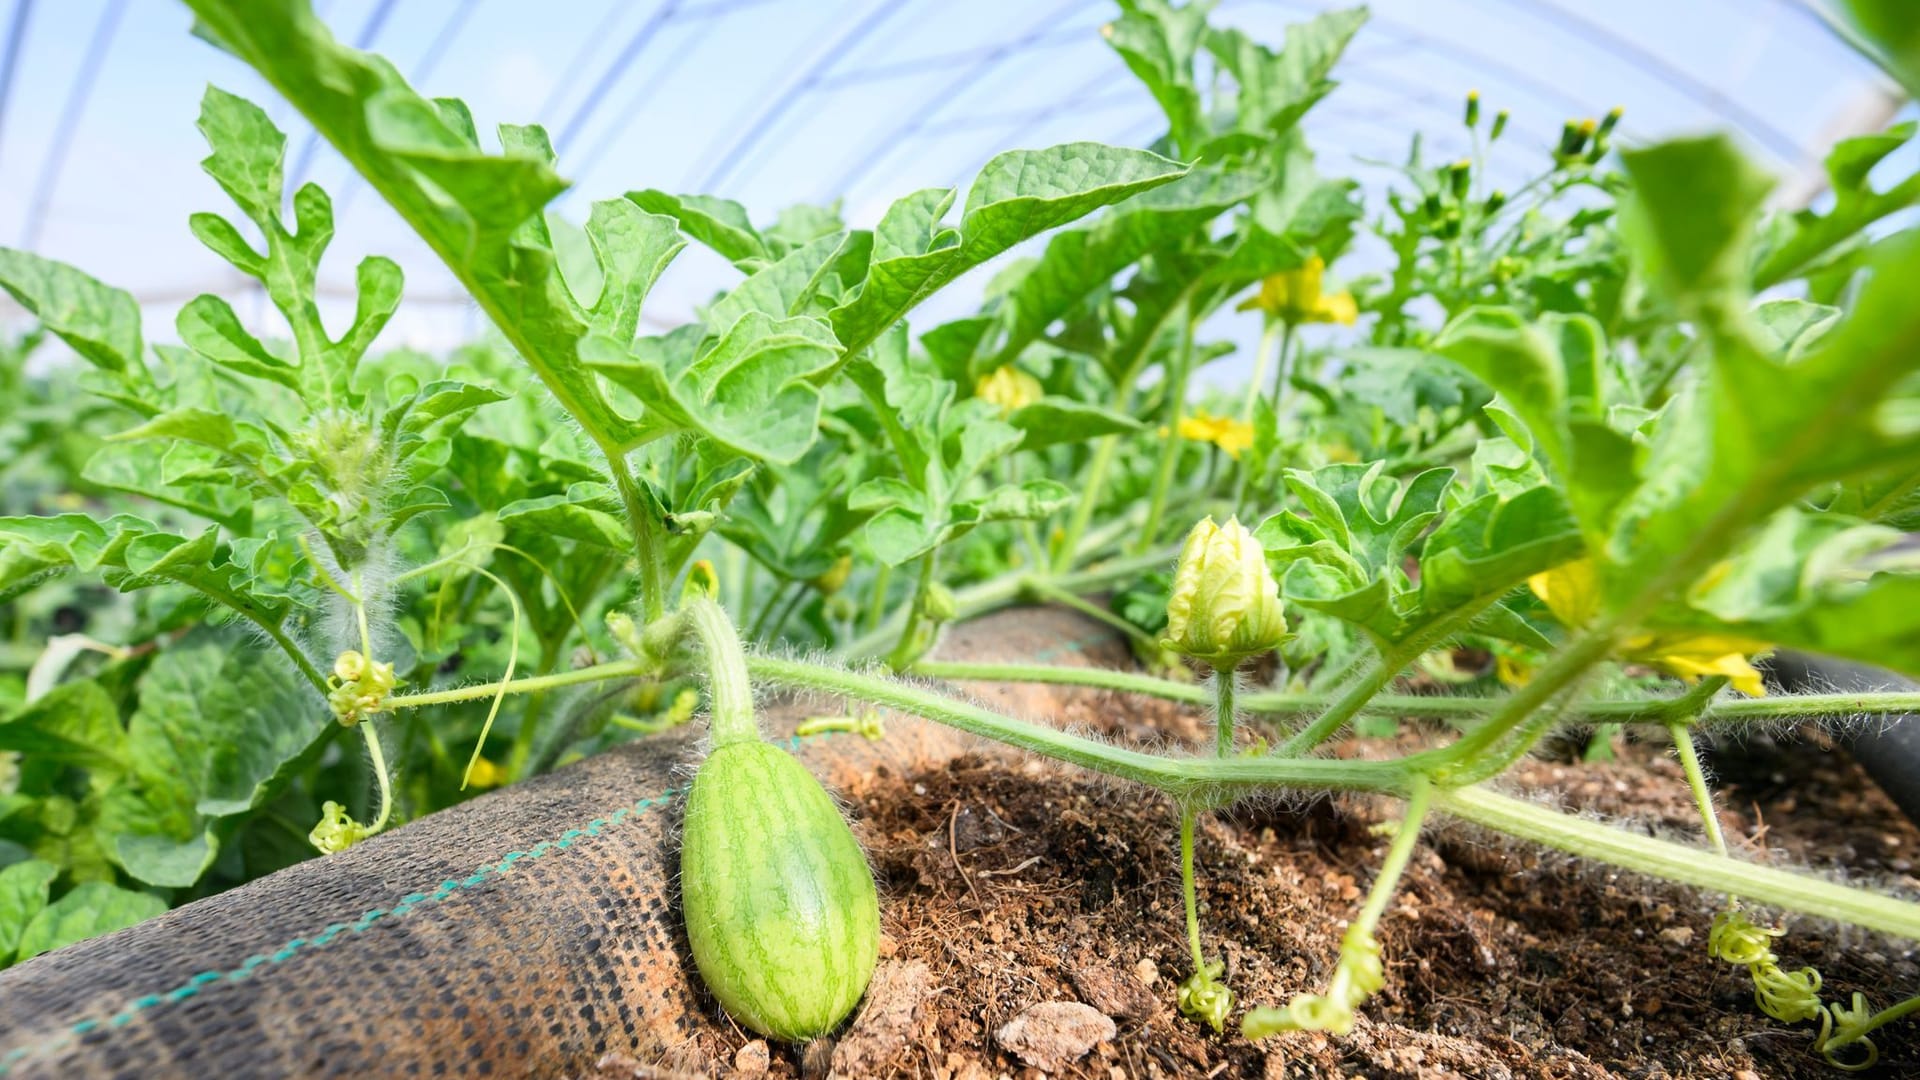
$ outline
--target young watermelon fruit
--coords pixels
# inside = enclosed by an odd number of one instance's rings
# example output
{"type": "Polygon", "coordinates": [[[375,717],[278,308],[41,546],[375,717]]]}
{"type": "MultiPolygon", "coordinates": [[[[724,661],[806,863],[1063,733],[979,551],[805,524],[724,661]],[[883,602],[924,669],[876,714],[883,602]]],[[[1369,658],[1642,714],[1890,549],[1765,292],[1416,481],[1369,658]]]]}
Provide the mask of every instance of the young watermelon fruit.
{"type": "Polygon", "coordinates": [[[864,854],[834,801],[806,769],[788,752],[753,737],[719,744],[699,767],[685,806],[681,870],[684,915],[695,961],[709,989],[735,1020],[764,1035],[797,1043],[831,1032],[855,1007],[868,985],[877,960],[879,925],[877,892],[864,854]]]}

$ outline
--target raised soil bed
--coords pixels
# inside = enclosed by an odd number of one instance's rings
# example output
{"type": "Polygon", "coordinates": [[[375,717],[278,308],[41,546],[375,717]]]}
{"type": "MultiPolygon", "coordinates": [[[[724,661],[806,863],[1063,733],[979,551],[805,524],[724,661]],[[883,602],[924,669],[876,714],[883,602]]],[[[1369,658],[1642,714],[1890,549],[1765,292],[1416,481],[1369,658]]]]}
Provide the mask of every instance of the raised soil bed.
{"type": "MultiPolygon", "coordinates": [[[[1445,824],[1424,843],[1382,928],[1389,982],[1350,1036],[1216,1037],[1173,1013],[1173,985],[1187,974],[1172,809],[1155,795],[896,716],[881,743],[843,734],[800,741],[796,752],[845,799],[881,886],[884,939],[875,985],[847,1032],[807,1049],[766,1046],[730,1024],[698,986],[674,906],[673,790],[697,753],[697,731],[648,740],[419,821],[355,847],[0,973],[0,1060],[10,1076],[515,1076],[838,1075],[961,1078],[1033,1076],[1057,1033],[1052,1076],[1763,1077],[1840,1076],[1810,1051],[1809,1027],[1782,1028],[1755,1010],[1745,973],[1707,957],[1703,938],[1718,899],[1513,846],[1445,824]],[[999,1032],[1033,1005],[1081,1002],[1114,1021],[1114,1034],[1075,1058],[1044,1010],[1028,1017],[1025,1042],[999,1032]]],[[[1206,938],[1244,1004],[1275,1004],[1320,984],[1387,842],[1370,827],[1394,812],[1378,800],[1274,797],[1207,820],[1198,847],[1206,938]]],[[[1817,738],[1785,744],[1761,736],[1717,762],[1728,837],[1746,855],[1914,891],[1920,834],[1844,752],[1817,738]]],[[[1507,782],[1676,836],[1698,832],[1685,784],[1662,746],[1629,742],[1617,762],[1533,761],[1507,782]]],[[[1094,690],[961,687],[996,707],[1143,746],[1203,745],[1200,718],[1182,707],[1094,690]]],[[[1071,614],[1024,608],[956,628],[941,646],[945,658],[1124,665],[1126,651],[1071,614]]],[[[1920,975],[1911,946],[1800,921],[1780,946],[1786,964],[1819,966],[1832,996],[1862,989],[1884,1004],[1920,975]]],[[[1883,1077],[1920,1075],[1920,1036],[1903,1023],[1876,1034],[1883,1077]]],[[[779,701],[762,710],[777,732],[832,703],[779,701]]]]}

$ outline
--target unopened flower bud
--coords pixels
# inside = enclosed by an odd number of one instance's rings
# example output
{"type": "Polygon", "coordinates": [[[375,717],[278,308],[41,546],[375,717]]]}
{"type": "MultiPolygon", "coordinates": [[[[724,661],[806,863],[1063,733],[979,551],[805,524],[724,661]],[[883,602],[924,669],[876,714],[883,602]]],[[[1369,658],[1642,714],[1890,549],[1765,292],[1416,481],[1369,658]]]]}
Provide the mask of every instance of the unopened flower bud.
{"type": "Polygon", "coordinates": [[[852,559],[850,554],[842,553],[827,570],[811,580],[812,586],[824,595],[830,596],[838,592],[846,583],[852,570],[852,559]]]}
{"type": "Polygon", "coordinates": [[[334,674],[340,681],[348,683],[359,681],[366,670],[366,657],[356,650],[348,650],[340,654],[336,659],[334,667],[334,674]]]}
{"type": "Polygon", "coordinates": [[[684,598],[703,597],[709,599],[717,599],[719,594],[719,582],[716,569],[710,560],[702,559],[694,562],[689,570],[683,593],[684,598]]]}
{"type": "Polygon", "coordinates": [[[1476,127],[1480,116],[1480,96],[1478,90],[1469,90],[1466,99],[1464,122],[1469,129],[1476,127]]]}
{"type": "Polygon", "coordinates": [[[1234,518],[1220,527],[1208,516],[1190,531],[1180,555],[1167,608],[1168,623],[1162,645],[1223,670],[1230,670],[1249,657],[1276,647],[1286,638],[1286,624],[1277,585],[1258,540],[1234,518]]]}
{"type": "Polygon", "coordinates": [[[1593,131],[1592,120],[1582,121],[1569,120],[1564,123],[1555,152],[1556,157],[1564,161],[1578,157],[1585,148],[1587,136],[1593,131]]]}
{"type": "Polygon", "coordinates": [[[1008,363],[976,381],[975,390],[977,396],[1000,409],[1003,416],[1037,402],[1044,394],[1044,389],[1036,378],[1008,363]]]}
{"type": "Polygon", "coordinates": [[[951,621],[958,615],[957,600],[949,588],[936,582],[930,584],[923,595],[922,606],[922,613],[931,620],[942,623],[951,621]]]}
{"type": "Polygon", "coordinates": [[[1601,120],[1596,130],[1596,134],[1602,136],[1610,135],[1623,117],[1623,109],[1619,106],[1615,106],[1601,120]]]}
{"type": "Polygon", "coordinates": [[[1492,122],[1489,134],[1489,142],[1498,140],[1504,132],[1509,120],[1509,110],[1502,109],[1497,112],[1492,122]]]}
{"type": "Polygon", "coordinates": [[[1489,216],[1496,214],[1504,207],[1507,197],[1503,190],[1495,190],[1488,197],[1485,203],[1485,213],[1489,216]]]}
{"type": "Polygon", "coordinates": [[[1471,162],[1463,159],[1454,163],[1449,169],[1448,180],[1451,192],[1456,200],[1465,198],[1469,189],[1471,177],[1471,162]]]}

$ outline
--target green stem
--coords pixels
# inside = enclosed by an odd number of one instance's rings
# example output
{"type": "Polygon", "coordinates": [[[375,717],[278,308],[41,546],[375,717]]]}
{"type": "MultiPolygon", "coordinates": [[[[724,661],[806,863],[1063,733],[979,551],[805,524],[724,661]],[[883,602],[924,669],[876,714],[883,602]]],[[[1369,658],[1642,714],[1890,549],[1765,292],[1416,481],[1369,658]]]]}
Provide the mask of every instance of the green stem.
{"type": "MultiPolygon", "coordinates": [[[[1141,694],[1198,705],[1212,700],[1207,690],[1189,683],[1112,669],[1011,662],[966,662],[921,660],[912,667],[913,674],[958,681],[1022,682],[1090,687],[1141,694]]],[[[1920,712],[1920,692],[1791,695],[1710,702],[1697,714],[1699,723],[1901,715],[1920,712]]],[[[1501,707],[1505,698],[1399,694],[1376,694],[1356,714],[1465,720],[1486,716],[1501,707]]],[[[1589,701],[1567,710],[1573,719],[1619,723],[1668,724],[1688,696],[1589,701]]],[[[1236,708],[1248,714],[1295,716],[1320,714],[1340,700],[1334,695],[1319,693],[1259,692],[1237,694],[1236,708]]]]}
{"type": "Polygon", "coordinates": [[[1088,616],[1121,632],[1149,650],[1158,649],[1158,642],[1153,636],[1108,609],[1041,579],[1032,579],[1026,585],[1025,591],[1031,593],[1035,598],[1047,600],[1088,616]]]}
{"type": "MultiPolygon", "coordinates": [[[[1184,805],[1206,805],[1253,792],[1278,788],[1371,791],[1407,797],[1422,779],[1408,759],[1372,762],[1322,758],[1229,758],[1175,759],[1107,744],[1005,716],[886,679],[765,656],[746,657],[747,674],[763,682],[836,695],[885,706],[1020,749],[1155,788],[1184,805]]],[[[1498,832],[1645,874],[1920,941],[1920,905],[1704,852],[1697,847],[1638,834],[1474,787],[1434,790],[1434,809],[1498,832]]]]}
{"type": "Polygon", "coordinates": [[[1135,546],[1136,553],[1144,552],[1154,544],[1184,442],[1179,433],[1179,422],[1185,407],[1195,333],[1193,320],[1183,311],[1184,328],[1173,368],[1168,374],[1168,385],[1165,412],[1167,430],[1151,489],[1147,519],[1135,546]]]}
{"type": "MultiPolygon", "coordinates": [[[[1208,704],[1212,696],[1202,687],[1130,672],[1036,664],[959,662],[920,660],[910,667],[911,674],[960,681],[1010,681],[1082,686],[1137,693],[1194,704],[1208,704]]],[[[1835,718],[1853,716],[1894,716],[1920,712],[1920,692],[1817,694],[1715,702],[1702,712],[1700,722],[1835,718]]],[[[1443,719],[1467,719],[1486,715],[1499,707],[1505,699],[1382,694],[1361,708],[1360,715],[1389,715],[1443,719]]],[[[529,677],[506,682],[505,693],[516,694],[620,678],[640,678],[657,673],[640,661],[622,659],[554,675],[529,677]]],[[[1667,723],[1676,697],[1588,702],[1569,711],[1572,717],[1622,723],[1667,723]]],[[[1306,715],[1321,712],[1334,701],[1325,695],[1268,692],[1236,695],[1236,708],[1251,714],[1306,715]]],[[[495,682],[433,692],[389,697],[388,708],[409,708],[481,699],[502,692],[501,683],[495,682]]]]}
{"type": "Polygon", "coordinates": [[[384,701],[387,709],[413,708],[474,700],[495,696],[503,691],[510,694],[536,692],[568,686],[620,678],[641,678],[656,673],[653,665],[644,661],[628,659],[600,664],[551,675],[529,677],[510,681],[479,684],[440,691],[391,696],[384,701]]]}
{"type": "Polygon", "coordinates": [[[1271,404],[1277,426],[1280,420],[1285,399],[1285,390],[1289,376],[1296,328],[1291,320],[1283,320],[1283,332],[1271,398],[1271,404]]]}
{"type": "Polygon", "coordinates": [[[1074,765],[1147,784],[1186,804],[1205,805],[1267,787],[1292,786],[1344,790],[1399,790],[1411,774],[1397,763],[1317,759],[1280,760],[1271,758],[1179,759],[1118,747],[1037,724],[1008,717],[887,678],[822,667],[807,662],[750,654],[746,662],[749,674],[757,680],[798,689],[834,694],[918,715],[950,727],[1074,765]]]}
{"type": "Polygon", "coordinates": [[[1522,687],[1504,700],[1485,722],[1449,746],[1413,755],[1403,760],[1420,769],[1435,768],[1443,782],[1470,767],[1517,727],[1548,706],[1554,697],[1570,686],[1594,664],[1605,658],[1614,646],[1614,635],[1609,626],[1596,627],[1561,650],[1522,687]]]}
{"type": "Polygon", "coordinates": [[[880,627],[886,611],[886,603],[893,567],[883,563],[877,569],[874,576],[871,595],[862,629],[864,633],[872,634],[880,627]]]}
{"type": "Polygon", "coordinates": [[[1436,807],[1451,816],[1524,840],[1647,875],[1911,939],[1920,939],[1920,905],[1706,852],[1693,845],[1657,840],[1473,786],[1436,792],[1436,807]]]}
{"type": "Polygon", "coordinates": [[[376,819],[370,826],[369,833],[377,833],[385,829],[391,818],[393,804],[390,780],[382,747],[372,721],[368,719],[358,724],[366,743],[371,766],[377,781],[379,800],[379,810],[376,819]]]}
{"type": "Polygon", "coordinates": [[[1215,701],[1214,705],[1216,729],[1216,757],[1225,758],[1232,756],[1234,751],[1235,733],[1235,692],[1236,672],[1232,669],[1216,670],[1214,678],[1215,701]]]}
{"type": "Polygon", "coordinates": [[[1266,370],[1273,358],[1275,344],[1281,336],[1283,323],[1279,320],[1268,318],[1264,322],[1252,373],[1248,382],[1242,412],[1242,420],[1249,422],[1253,420],[1254,407],[1266,374],[1266,370]]]}
{"type": "Polygon", "coordinates": [[[791,618],[794,611],[805,598],[809,586],[803,582],[790,595],[788,600],[774,617],[767,629],[764,638],[756,634],[754,640],[769,640],[778,639],[784,627],[791,618]]]}
{"type": "Polygon", "coordinates": [[[751,686],[740,639],[724,611],[711,600],[702,598],[683,608],[689,630],[698,640],[706,662],[710,714],[709,727],[711,744],[715,749],[736,743],[756,741],[760,736],[753,712],[751,686]]]}
{"type": "Polygon", "coordinates": [[[922,625],[926,621],[924,610],[928,593],[934,583],[936,549],[922,556],[919,561],[919,570],[914,590],[906,602],[907,614],[887,661],[889,667],[896,671],[904,670],[925,649],[921,638],[922,625]]]}
{"type": "Polygon", "coordinates": [[[1501,593],[1492,593],[1472,600],[1445,616],[1437,619],[1385,652],[1377,665],[1353,684],[1327,711],[1285,742],[1277,752],[1285,756],[1296,756],[1309,752],[1337,734],[1410,664],[1430,648],[1470,623],[1485,607],[1499,599],[1501,593]]]}
{"type": "Polygon", "coordinates": [[[1070,570],[1078,553],[1079,541],[1089,527],[1110,471],[1120,448],[1120,438],[1116,435],[1109,435],[1101,438],[1097,446],[1083,487],[1077,498],[1073,514],[1061,545],[1053,561],[1053,568],[1056,574],[1062,574],[1070,570]]]}
{"type": "MultiPolygon", "coordinates": [[[[1143,555],[1116,559],[1087,569],[1043,579],[1063,589],[1078,593],[1100,590],[1171,563],[1178,553],[1175,549],[1169,548],[1143,555]]],[[[956,623],[1017,603],[1026,585],[1035,578],[1027,572],[1012,572],[955,591],[956,623]]],[[[897,628],[907,618],[907,608],[899,608],[875,630],[841,646],[839,655],[856,658],[874,656],[889,646],[899,632],[897,628]]]]}
{"type": "Polygon", "coordinates": [[[1200,927],[1198,915],[1195,870],[1195,829],[1197,810],[1192,805],[1182,807],[1180,829],[1182,888],[1188,939],[1195,972],[1202,972],[1206,966],[1202,948],[1200,927]]]}
{"type": "Polygon", "coordinates": [[[620,494],[634,542],[642,609],[647,624],[662,618],[666,611],[666,595],[669,584],[666,577],[665,539],[661,534],[662,526],[648,510],[628,466],[623,452],[607,444],[602,444],[616,488],[620,494]]]}
{"type": "Polygon", "coordinates": [[[1689,722],[1676,721],[1669,724],[1668,728],[1675,745],[1678,757],[1699,811],[1710,843],[1718,853],[1724,856],[1728,854],[1728,849],[1714,805],[1711,790],[1698,757],[1689,722]]]}
{"type": "Polygon", "coordinates": [[[1410,790],[1406,807],[1381,868],[1354,923],[1368,935],[1372,935],[1392,898],[1417,846],[1424,822],[1432,803],[1433,785],[1423,777],[1416,779],[1410,790]]]}

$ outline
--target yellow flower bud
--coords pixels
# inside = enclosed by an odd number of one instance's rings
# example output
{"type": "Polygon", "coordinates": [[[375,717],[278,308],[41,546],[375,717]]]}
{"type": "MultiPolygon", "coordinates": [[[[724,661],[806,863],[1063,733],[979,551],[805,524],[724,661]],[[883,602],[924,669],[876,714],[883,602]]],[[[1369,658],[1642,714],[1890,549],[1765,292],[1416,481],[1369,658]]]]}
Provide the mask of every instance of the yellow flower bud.
{"type": "Polygon", "coordinates": [[[1003,416],[1037,402],[1044,394],[1044,389],[1036,378],[1008,363],[976,381],[975,392],[977,396],[1000,409],[1003,416]]]}
{"type": "Polygon", "coordinates": [[[358,651],[350,650],[341,653],[336,659],[334,667],[334,674],[341,682],[358,682],[366,670],[366,658],[358,651]]]}
{"type": "Polygon", "coordinates": [[[1257,295],[1239,305],[1239,310],[1259,309],[1280,320],[1295,323],[1310,321],[1320,305],[1321,285],[1325,267],[1324,260],[1317,254],[1309,257],[1299,268],[1279,272],[1263,279],[1257,295]]]}
{"type": "Polygon", "coordinates": [[[1203,410],[1196,409],[1192,415],[1181,417],[1176,428],[1181,438],[1188,441],[1213,443],[1235,460],[1253,444],[1254,432],[1251,424],[1224,416],[1215,417],[1203,410]]]}
{"type": "Polygon", "coordinates": [[[372,830],[353,819],[339,803],[330,800],[323,803],[322,818],[310,832],[308,838],[310,843],[323,854],[335,854],[345,850],[372,834],[372,830]]]}
{"type": "Polygon", "coordinates": [[[921,608],[923,616],[940,624],[951,621],[958,616],[957,600],[951,590],[937,582],[929,584],[922,597],[921,608]]]}
{"type": "Polygon", "coordinates": [[[846,583],[852,570],[852,559],[850,554],[843,553],[826,571],[811,580],[813,587],[823,594],[830,596],[839,591],[846,583]]]}
{"type": "Polygon", "coordinates": [[[1358,314],[1357,303],[1350,291],[1343,290],[1336,293],[1323,295],[1313,315],[1308,321],[1333,323],[1349,326],[1356,324],[1358,314]]]}
{"type": "Polygon", "coordinates": [[[1261,310],[1271,317],[1296,325],[1308,323],[1336,323],[1352,326],[1358,317],[1357,305],[1351,293],[1345,290],[1329,294],[1322,293],[1325,265],[1324,260],[1317,254],[1309,257],[1300,268],[1280,272],[1263,279],[1257,294],[1238,305],[1237,311],[1261,310]]]}
{"type": "Polygon", "coordinates": [[[1220,527],[1209,516],[1191,530],[1180,554],[1168,607],[1168,624],[1162,645],[1227,671],[1249,657],[1276,647],[1286,638],[1286,624],[1276,582],[1266,563],[1264,550],[1253,534],[1233,518],[1220,527]]]}

